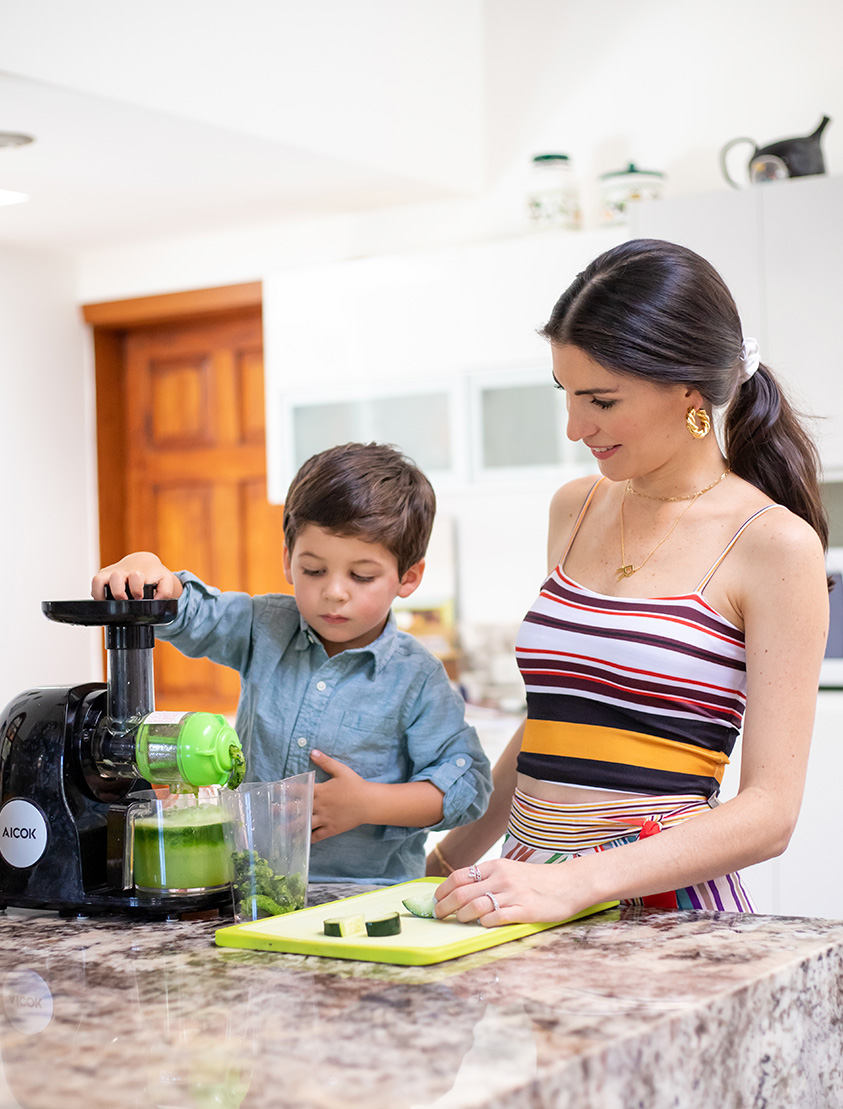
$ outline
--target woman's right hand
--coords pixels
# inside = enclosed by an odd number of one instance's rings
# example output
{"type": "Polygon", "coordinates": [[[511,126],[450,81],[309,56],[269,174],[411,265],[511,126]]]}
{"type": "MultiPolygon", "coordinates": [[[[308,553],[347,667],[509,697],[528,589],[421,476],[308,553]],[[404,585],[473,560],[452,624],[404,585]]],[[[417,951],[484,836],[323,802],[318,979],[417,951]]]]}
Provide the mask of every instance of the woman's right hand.
{"type": "Polygon", "coordinates": [[[183,590],[181,582],[174,573],[167,569],[153,552],[136,552],[126,556],[118,562],[105,567],[98,571],[92,579],[91,594],[94,599],[101,600],[105,598],[105,587],[108,586],[114,599],[139,599],[143,597],[144,585],[155,585],[155,599],[165,599],[178,598],[183,590]]]}

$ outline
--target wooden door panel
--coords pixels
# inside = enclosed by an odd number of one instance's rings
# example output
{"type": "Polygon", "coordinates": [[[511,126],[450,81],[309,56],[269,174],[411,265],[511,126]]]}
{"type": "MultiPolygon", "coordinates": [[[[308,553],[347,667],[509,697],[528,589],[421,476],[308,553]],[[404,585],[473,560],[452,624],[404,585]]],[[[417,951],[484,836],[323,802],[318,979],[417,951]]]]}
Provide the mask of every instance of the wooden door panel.
{"type": "Polygon", "coordinates": [[[243,546],[244,560],[243,578],[247,592],[254,595],[272,592],[293,592],[283,576],[283,506],[268,504],[265,478],[245,482],[242,488],[243,502],[243,533],[249,540],[243,546]]]}
{"type": "Polygon", "coordinates": [[[194,445],[205,445],[212,442],[212,399],[210,395],[210,378],[212,369],[206,357],[193,361],[173,360],[153,361],[148,365],[149,409],[144,427],[145,449],[157,450],[194,445]]]}

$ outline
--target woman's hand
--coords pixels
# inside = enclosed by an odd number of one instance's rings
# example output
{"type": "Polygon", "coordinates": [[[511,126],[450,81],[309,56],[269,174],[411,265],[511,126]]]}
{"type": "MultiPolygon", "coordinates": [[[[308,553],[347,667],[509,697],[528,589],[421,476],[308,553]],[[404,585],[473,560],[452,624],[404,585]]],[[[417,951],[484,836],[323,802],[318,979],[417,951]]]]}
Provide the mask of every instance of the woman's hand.
{"type": "Polygon", "coordinates": [[[509,859],[498,858],[455,871],[436,890],[436,915],[441,919],[453,913],[462,922],[477,921],[486,927],[518,923],[548,922],[565,920],[593,903],[584,897],[578,878],[581,860],[575,859],[548,865],[517,862],[509,859]]]}
{"type": "Polygon", "coordinates": [[[136,552],[126,556],[118,562],[102,568],[92,579],[91,594],[94,599],[101,600],[105,598],[105,587],[108,586],[114,599],[142,599],[145,585],[151,584],[155,585],[155,599],[175,599],[181,595],[183,588],[180,580],[162,564],[159,558],[151,552],[136,552]]]}

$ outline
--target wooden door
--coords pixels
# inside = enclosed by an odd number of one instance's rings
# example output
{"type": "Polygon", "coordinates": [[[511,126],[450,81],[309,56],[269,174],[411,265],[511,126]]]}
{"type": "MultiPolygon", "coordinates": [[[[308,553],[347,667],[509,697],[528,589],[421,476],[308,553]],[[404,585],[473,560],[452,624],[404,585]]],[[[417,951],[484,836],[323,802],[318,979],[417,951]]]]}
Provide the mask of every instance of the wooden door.
{"type": "MultiPolygon", "coordinates": [[[[109,512],[123,517],[104,530],[103,564],[133,550],[152,550],[173,570],[190,569],[211,585],[253,593],[290,591],[282,574],[282,507],[267,503],[261,310],[253,309],[121,329],[111,374],[97,372],[99,390],[107,377],[122,390],[119,402],[101,400],[113,408],[98,436],[100,481],[113,481],[123,495],[106,494],[109,512]],[[118,555],[114,551],[115,535],[124,544],[118,555]]],[[[156,707],[234,713],[239,693],[238,674],[203,659],[188,659],[167,643],[155,647],[156,707]]]]}

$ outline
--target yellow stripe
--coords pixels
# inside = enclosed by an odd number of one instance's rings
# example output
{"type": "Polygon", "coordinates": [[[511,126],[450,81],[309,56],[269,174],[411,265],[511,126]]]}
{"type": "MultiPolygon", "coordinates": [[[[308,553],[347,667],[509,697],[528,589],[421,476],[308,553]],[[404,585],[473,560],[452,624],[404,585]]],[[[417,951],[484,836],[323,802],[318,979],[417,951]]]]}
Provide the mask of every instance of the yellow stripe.
{"type": "Polygon", "coordinates": [[[527,720],[521,749],[525,752],[627,765],[689,775],[714,777],[720,783],[729,760],[723,752],[712,752],[687,744],[642,733],[591,725],[538,720],[527,720]]]}

